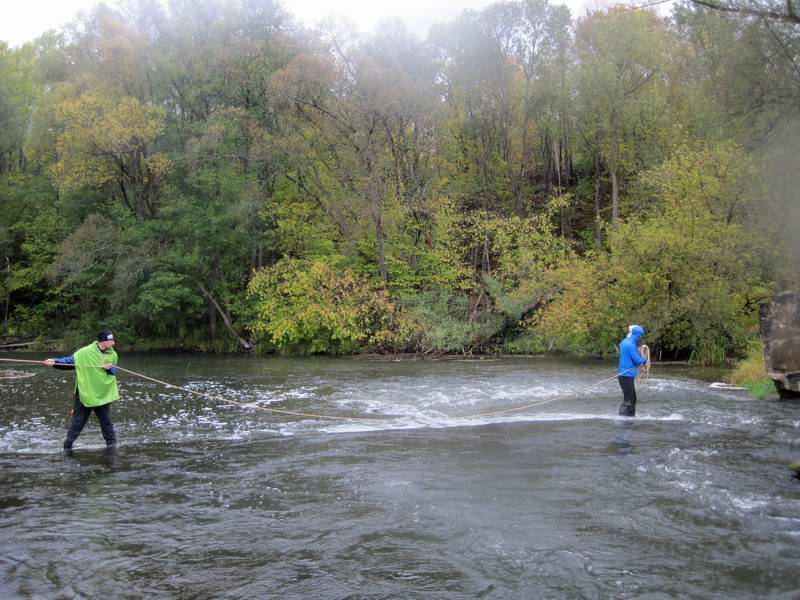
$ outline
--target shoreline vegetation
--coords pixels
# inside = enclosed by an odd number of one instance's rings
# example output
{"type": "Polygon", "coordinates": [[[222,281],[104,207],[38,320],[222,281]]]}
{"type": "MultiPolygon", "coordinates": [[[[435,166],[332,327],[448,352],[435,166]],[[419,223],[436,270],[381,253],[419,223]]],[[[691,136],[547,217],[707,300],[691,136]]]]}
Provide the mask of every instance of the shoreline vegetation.
{"type": "MultiPolygon", "coordinates": [[[[189,346],[173,346],[166,342],[160,344],[151,342],[147,344],[125,344],[126,352],[139,353],[158,352],[241,355],[293,357],[297,358],[318,356],[331,357],[345,356],[355,358],[382,360],[400,359],[405,360],[455,360],[464,359],[485,360],[495,358],[538,358],[547,357],[584,358],[592,360],[608,360],[610,356],[587,356],[556,351],[536,353],[520,353],[493,351],[464,353],[460,352],[383,352],[361,351],[344,354],[321,353],[315,354],[300,354],[273,352],[267,354],[256,352],[244,352],[232,345],[227,349],[209,351],[189,346]]],[[[0,353],[16,353],[69,351],[76,342],[71,337],[63,339],[31,340],[27,342],[0,340],[0,353]]],[[[694,364],[686,360],[664,360],[652,362],[664,366],[689,366],[694,364]]],[[[703,366],[698,363],[693,363],[697,366],[703,366]]]]}
{"type": "Polygon", "coordinates": [[[758,399],[762,399],[778,394],[773,381],[767,377],[763,343],[759,340],[754,340],[749,344],[745,357],[737,363],[729,378],[730,383],[744,387],[749,390],[750,395],[758,399]]]}
{"type": "MultiPolygon", "coordinates": [[[[411,351],[401,352],[386,351],[380,352],[365,350],[346,353],[329,353],[303,354],[275,351],[267,353],[253,352],[246,352],[232,344],[228,347],[211,350],[183,345],[172,345],[167,341],[150,340],[145,343],[125,343],[126,351],[136,353],[161,352],[240,355],[299,357],[325,356],[329,357],[346,356],[355,358],[384,359],[390,360],[394,358],[414,360],[419,359],[469,359],[482,360],[499,357],[506,358],[534,358],[549,357],[584,358],[592,360],[608,360],[615,355],[586,355],[566,352],[559,350],[546,351],[535,353],[492,351],[474,352],[415,352],[411,351]]],[[[10,341],[0,339],[0,352],[11,353],[67,351],[83,340],[71,336],[67,338],[42,340],[35,339],[24,342],[15,339],[10,341]]],[[[708,366],[683,359],[653,360],[653,364],[665,366],[708,366]]]]}
{"type": "Polygon", "coordinates": [[[98,5],[62,28],[14,49],[0,41],[0,333],[12,345],[43,335],[54,348],[73,349],[107,325],[132,349],[300,355],[476,356],[549,354],[611,358],[630,323],[642,323],[655,359],[723,366],[747,357],[758,328],[758,306],[778,290],[795,286],[800,215],[789,174],[800,172],[800,89],[795,78],[800,46],[797,26],[679,2],[668,18],[647,10],[615,7],[573,16],[565,6],[547,0],[506,2],[461,14],[419,38],[392,20],[364,34],[332,21],[313,29],[301,26],[281,4],[209,0],[201,5],[139,1],[98,5]]]}

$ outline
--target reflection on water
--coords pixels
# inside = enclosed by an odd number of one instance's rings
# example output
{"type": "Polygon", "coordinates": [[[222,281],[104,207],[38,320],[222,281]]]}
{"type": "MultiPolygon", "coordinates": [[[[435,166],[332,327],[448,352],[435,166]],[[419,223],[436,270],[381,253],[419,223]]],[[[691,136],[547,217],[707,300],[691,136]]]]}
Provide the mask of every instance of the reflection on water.
{"type": "Polygon", "coordinates": [[[800,554],[800,485],[786,466],[800,455],[800,414],[796,405],[752,401],[739,394],[716,390],[680,368],[654,369],[650,382],[639,387],[636,420],[616,417],[620,397],[616,380],[567,400],[557,400],[614,374],[608,363],[512,358],[495,361],[402,361],[355,359],[275,359],[162,355],[128,356],[121,354],[123,367],[221,398],[209,400],[127,376],[119,377],[123,399],[115,405],[114,419],[121,445],[116,453],[107,453],[94,416],[68,456],[60,452],[71,402],[72,374],[39,368],[33,378],[0,382],[0,511],[4,542],[0,556],[0,597],[309,598],[416,598],[793,597],[797,593],[796,568],[800,554]],[[370,417],[371,421],[340,421],[286,416],[260,410],[271,407],[315,414],[370,417]],[[553,398],[557,401],[526,411],[477,418],[473,415],[553,398]]]}
{"type": "Polygon", "coordinates": [[[633,435],[634,419],[622,420],[616,424],[614,435],[612,443],[612,448],[615,449],[617,454],[628,454],[632,452],[634,448],[633,443],[633,435]]]}

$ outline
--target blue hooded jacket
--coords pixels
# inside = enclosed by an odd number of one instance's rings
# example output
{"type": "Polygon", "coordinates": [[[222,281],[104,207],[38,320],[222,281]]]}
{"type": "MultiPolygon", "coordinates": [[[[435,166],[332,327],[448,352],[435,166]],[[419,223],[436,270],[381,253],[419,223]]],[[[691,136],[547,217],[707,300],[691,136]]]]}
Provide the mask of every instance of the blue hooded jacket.
{"type": "Polygon", "coordinates": [[[629,327],[629,334],[619,343],[619,360],[618,375],[628,377],[636,377],[638,370],[638,365],[646,364],[646,359],[640,355],[637,349],[637,343],[639,338],[644,335],[645,331],[640,325],[633,325],[629,327]]]}

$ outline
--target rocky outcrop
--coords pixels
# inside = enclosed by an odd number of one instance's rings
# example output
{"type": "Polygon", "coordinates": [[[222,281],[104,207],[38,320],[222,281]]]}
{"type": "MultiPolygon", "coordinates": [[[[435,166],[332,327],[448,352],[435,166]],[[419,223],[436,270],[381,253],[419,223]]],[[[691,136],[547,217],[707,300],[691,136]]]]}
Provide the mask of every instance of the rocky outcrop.
{"type": "Polygon", "coordinates": [[[776,296],[770,303],[762,305],[760,315],[760,332],[764,344],[766,365],[768,375],[774,382],[781,399],[800,399],[800,293],[784,292],[776,296]]]}

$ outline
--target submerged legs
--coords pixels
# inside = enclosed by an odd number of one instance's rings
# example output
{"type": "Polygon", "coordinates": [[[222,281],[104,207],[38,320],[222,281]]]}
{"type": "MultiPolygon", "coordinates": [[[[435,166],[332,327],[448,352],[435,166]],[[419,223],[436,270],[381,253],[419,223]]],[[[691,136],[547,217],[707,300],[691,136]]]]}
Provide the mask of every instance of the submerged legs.
{"type": "Polygon", "coordinates": [[[623,401],[619,409],[619,415],[622,416],[631,417],[635,416],[636,403],[635,378],[632,377],[618,376],[618,380],[623,393],[623,401]]]}
{"type": "Polygon", "coordinates": [[[76,390],[75,399],[75,404],[73,411],[71,423],[64,444],[64,449],[68,450],[72,448],[74,442],[80,434],[93,410],[97,416],[107,446],[111,446],[116,444],[116,437],[114,428],[111,419],[111,403],[91,408],[84,406],[80,400],[79,394],[76,390]]]}

